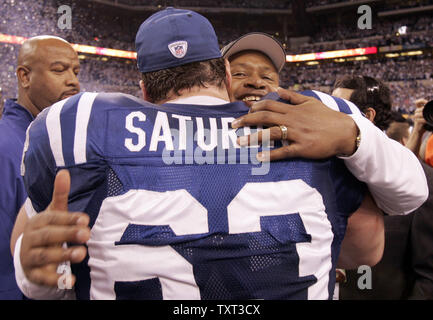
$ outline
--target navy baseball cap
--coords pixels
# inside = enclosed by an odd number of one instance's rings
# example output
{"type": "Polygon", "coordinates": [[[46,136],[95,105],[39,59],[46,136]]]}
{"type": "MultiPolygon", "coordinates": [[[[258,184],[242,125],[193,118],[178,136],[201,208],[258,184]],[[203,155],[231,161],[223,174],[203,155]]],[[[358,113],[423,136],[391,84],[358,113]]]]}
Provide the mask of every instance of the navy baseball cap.
{"type": "Polygon", "coordinates": [[[192,11],[169,7],[154,14],[144,21],[137,32],[136,39],[137,62],[139,71],[145,73],[175,67],[194,62],[203,61],[222,57],[219,47],[218,40],[214,30],[210,22],[204,16],[192,11]]]}

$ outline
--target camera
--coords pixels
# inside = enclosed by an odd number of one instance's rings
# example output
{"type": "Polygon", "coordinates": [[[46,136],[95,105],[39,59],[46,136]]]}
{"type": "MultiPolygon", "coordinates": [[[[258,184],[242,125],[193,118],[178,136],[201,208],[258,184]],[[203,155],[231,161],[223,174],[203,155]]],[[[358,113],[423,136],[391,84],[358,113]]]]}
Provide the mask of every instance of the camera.
{"type": "Polygon", "coordinates": [[[424,126],[425,129],[429,131],[433,131],[433,100],[430,100],[424,107],[423,112],[423,116],[427,123],[424,126]]]}

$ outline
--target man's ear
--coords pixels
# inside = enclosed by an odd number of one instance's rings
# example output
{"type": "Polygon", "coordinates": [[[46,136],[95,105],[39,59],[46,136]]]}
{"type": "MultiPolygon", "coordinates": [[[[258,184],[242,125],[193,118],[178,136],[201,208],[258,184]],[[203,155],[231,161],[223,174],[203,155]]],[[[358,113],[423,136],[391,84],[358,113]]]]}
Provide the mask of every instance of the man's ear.
{"type": "Polygon", "coordinates": [[[144,81],[142,80],[140,80],[139,83],[139,85],[141,89],[143,96],[143,100],[147,101],[148,102],[153,103],[153,101],[151,101],[147,93],[147,91],[144,85],[144,81]]]}
{"type": "Polygon", "coordinates": [[[375,116],[376,116],[376,112],[374,108],[368,107],[370,108],[367,108],[365,112],[364,112],[367,118],[372,122],[374,122],[375,116]]]}
{"type": "Polygon", "coordinates": [[[225,62],[226,77],[225,82],[226,88],[228,92],[230,99],[230,101],[234,101],[234,100],[231,93],[232,91],[232,78],[230,66],[230,63],[226,57],[225,59],[224,58],[225,62]]]}
{"type": "Polygon", "coordinates": [[[228,90],[232,89],[231,88],[232,81],[232,77],[231,73],[230,64],[228,60],[229,59],[224,59],[225,61],[226,79],[226,85],[228,90]]]}
{"type": "Polygon", "coordinates": [[[23,88],[28,88],[30,85],[30,69],[22,65],[19,65],[16,70],[16,74],[19,85],[23,88]]]}

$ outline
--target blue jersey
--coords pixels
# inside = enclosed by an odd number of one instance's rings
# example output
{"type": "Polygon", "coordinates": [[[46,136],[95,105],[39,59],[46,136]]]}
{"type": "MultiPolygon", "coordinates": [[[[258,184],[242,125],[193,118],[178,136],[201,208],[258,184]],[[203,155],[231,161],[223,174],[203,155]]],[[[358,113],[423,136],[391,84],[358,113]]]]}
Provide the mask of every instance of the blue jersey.
{"type": "MultiPolygon", "coordinates": [[[[91,237],[88,243],[88,255],[84,262],[72,267],[77,279],[75,290],[80,299],[330,299],[334,288],[336,263],[349,215],[358,208],[363,198],[365,187],[349,173],[341,160],[334,158],[317,161],[298,159],[262,164],[254,159],[261,147],[240,148],[236,143],[237,136],[250,133],[261,128],[231,129],[230,122],[249,111],[242,102],[219,105],[203,105],[167,104],[156,106],[128,95],[115,93],[82,93],[54,105],[40,114],[29,130],[29,144],[24,157],[24,180],[35,211],[40,212],[50,203],[55,173],[62,168],[69,169],[71,176],[70,210],[87,212],[90,216],[91,237]]],[[[337,110],[360,112],[340,99],[311,91],[304,93],[321,99],[337,110]]]]}

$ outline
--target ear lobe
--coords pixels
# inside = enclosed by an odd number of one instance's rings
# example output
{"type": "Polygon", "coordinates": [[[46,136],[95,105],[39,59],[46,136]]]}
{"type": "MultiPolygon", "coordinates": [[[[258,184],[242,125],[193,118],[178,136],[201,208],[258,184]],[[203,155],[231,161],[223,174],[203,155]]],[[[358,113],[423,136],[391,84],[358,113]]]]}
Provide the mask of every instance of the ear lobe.
{"type": "Polygon", "coordinates": [[[372,108],[370,107],[366,109],[365,114],[368,119],[372,122],[374,122],[375,116],[376,116],[376,112],[374,108],[372,108]]]}
{"type": "Polygon", "coordinates": [[[30,71],[27,67],[20,65],[19,67],[18,65],[16,72],[18,83],[24,88],[28,88],[30,84],[30,71]]]}

